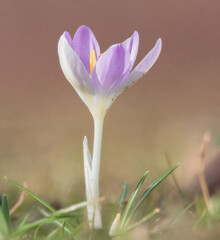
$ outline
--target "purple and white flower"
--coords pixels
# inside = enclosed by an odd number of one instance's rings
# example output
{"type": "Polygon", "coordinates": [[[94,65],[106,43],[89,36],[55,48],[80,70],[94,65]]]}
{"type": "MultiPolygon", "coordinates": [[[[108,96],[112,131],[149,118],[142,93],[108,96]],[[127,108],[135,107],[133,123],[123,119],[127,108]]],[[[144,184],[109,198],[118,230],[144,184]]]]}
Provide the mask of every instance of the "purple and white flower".
{"type": "Polygon", "coordinates": [[[154,47],[132,71],[132,68],[135,62],[139,45],[139,35],[136,30],[133,35],[122,43],[112,45],[101,55],[99,45],[93,33],[89,27],[82,25],[84,26],[79,27],[72,39],[68,32],[64,32],[62,36],[60,37],[58,45],[58,52],[61,66],[64,74],[73,87],[77,92],[83,101],[88,107],[93,116],[100,115],[104,115],[117,96],[140,78],[150,69],[157,59],[161,51],[162,44],[161,39],[158,39],[154,47]]]}
{"type": "Polygon", "coordinates": [[[85,175],[88,216],[90,226],[97,229],[102,227],[101,213],[99,201],[99,175],[102,137],[103,122],[106,112],[118,95],[139,79],[150,69],[157,59],[161,51],[162,44],[161,39],[158,39],[154,47],[132,71],[136,58],[139,45],[139,35],[136,30],[133,35],[122,43],[112,45],[101,55],[99,45],[93,33],[89,27],[85,26],[80,26],[72,39],[68,32],[64,32],[59,40],[58,47],[58,53],[61,66],[64,74],[83,101],[88,107],[94,119],[94,133],[93,156],[91,157],[86,136],[83,143],[84,155],[84,169],[85,175]]]}

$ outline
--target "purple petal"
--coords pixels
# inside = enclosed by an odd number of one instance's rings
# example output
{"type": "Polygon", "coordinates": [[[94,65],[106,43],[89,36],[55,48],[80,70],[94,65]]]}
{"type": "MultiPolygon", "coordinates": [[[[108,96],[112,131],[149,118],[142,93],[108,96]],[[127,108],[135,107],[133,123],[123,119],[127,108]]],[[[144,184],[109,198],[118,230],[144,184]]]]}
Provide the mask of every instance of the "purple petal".
{"type": "Polygon", "coordinates": [[[104,52],[98,60],[92,74],[92,81],[94,82],[98,82],[100,87],[100,91],[105,94],[115,90],[120,85],[123,80],[128,74],[129,73],[131,68],[130,59],[130,54],[126,47],[122,44],[115,44],[110,47],[106,52],[104,52]]]}
{"type": "Polygon", "coordinates": [[[73,43],[73,41],[69,33],[70,32],[65,31],[63,34],[63,35],[66,39],[73,50],[74,50],[73,43]]]}
{"type": "MultiPolygon", "coordinates": [[[[94,90],[90,77],[83,64],[78,56],[74,51],[71,46],[71,45],[68,40],[66,33],[64,33],[60,38],[58,44],[58,53],[61,67],[65,76],[80,96],[82,98],[83,98],[81,94],[83,90],[87,92],[93,94],[94,90]]],[[[85,99],[82,100],[85,102],[85,99]]]]}
{"type": "Polygon", "coordinates": [[[135,31],[131,37],[126,40],[122,43],[127,48],[130,53],[131,56],[130,57],[132,63],[132,67],[134,63],[135,62],[138,50],[139,44],[139,35],[137,31],[135,31]]]}
{"type": "Polygon", "coordinates": [[[145,74],[146,74],[156,61],[160,54],[162,46],[162,42],[161,39],[158,39],[154,47],[144,58],[129,75],[124,80],[120,88],[118,93],[122,92],[145,74]]]}
{"type": "Polygon", "coordinates": [[[87,70],[88,73],[90,73],[90,64],[89,66],[90,54],[91,50],[95,50],[96,56],[96,60],[97,60],[100,54],[100,50],[99,45],[93,33],[90,28],[84,25],[80,27],[79,27],[74,36],[73,41],[73,48],[76,53],[80,58],[84,65],[87,70]]]}

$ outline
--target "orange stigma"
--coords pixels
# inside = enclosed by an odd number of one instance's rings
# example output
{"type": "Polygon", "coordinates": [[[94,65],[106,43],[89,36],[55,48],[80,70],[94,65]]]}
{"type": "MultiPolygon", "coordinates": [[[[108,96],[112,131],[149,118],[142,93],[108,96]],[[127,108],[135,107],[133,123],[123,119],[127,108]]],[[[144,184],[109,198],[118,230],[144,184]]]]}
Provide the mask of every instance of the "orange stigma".
{"type": "Polygon", "coordinates": [[[90,75],[92,75],[93,70],[96,63],[96,59],[95,50],[94,49],[90,51],[90,58],[89,62],[90,70],[90,75]]]}

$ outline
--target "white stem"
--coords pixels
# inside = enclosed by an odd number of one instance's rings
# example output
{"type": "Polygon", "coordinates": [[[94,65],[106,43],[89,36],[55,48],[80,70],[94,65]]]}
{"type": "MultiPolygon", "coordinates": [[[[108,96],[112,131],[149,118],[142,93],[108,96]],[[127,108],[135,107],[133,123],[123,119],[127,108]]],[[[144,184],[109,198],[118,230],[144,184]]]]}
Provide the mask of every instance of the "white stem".
{"type": "MultiPolygon", "coordinates": [[[[99,117],[101,118],[94,118],[94,140],[93,149],[92,168],[92,174],[94,182],[93,181],[94,186],[94,190],[95,198],[98,199],[99,199],[99,181],[100,163],[101,149],[102,137],[103,127],[104,117],[99,117]]],[[[98,229],[101,228],[102,228],[102,223],[100,206],[99,202],[98,202],[95,207],[94,220],[94,228],[98,229]]]]}
{"type": "Polygon", "coordinates": [[[92,174],[94,178],[95,183],[94,183],[97,187],[99,184],[99,177],[100,163],[101,149],[102,137],[103,127],[103,123],[104,119],[103,119],[98,118],[94,119],[94,139],[93,150],[92,167],[92,174]]]}

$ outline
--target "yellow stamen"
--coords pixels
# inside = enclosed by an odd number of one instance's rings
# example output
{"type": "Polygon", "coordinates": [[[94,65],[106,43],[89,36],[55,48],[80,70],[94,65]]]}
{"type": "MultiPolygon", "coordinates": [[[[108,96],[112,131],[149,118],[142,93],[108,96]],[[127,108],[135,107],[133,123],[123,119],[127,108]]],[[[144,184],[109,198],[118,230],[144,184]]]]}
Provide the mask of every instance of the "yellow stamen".
{"type": "Polygon", "coordinates": [[[89,62],[90,70],[90,74],[92,75],[93,70],[96,63],[96,59],[95,50],[94,49],[90,51],[90,58],[89,62]]]}

